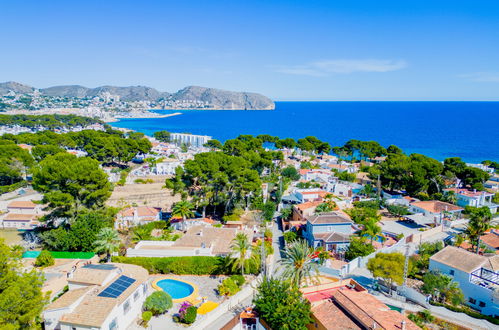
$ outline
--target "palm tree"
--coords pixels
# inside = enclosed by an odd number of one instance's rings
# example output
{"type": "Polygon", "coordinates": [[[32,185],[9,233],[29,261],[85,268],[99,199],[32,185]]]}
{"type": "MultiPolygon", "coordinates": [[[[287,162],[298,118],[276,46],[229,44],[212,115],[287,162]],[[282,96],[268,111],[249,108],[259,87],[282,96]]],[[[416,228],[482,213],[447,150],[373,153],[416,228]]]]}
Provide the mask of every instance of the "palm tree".
{"type": "Polygon", "coordinates": [[[110,227],[106,227],[101,229],[97,235],[97,239],[94,243],[96,252],[99,253],[106,253],[107,259],[109,262],[111,255],[111,253],[117,251],[120,243],[120,239],[117,231],[110,227]]]}
{"type": "Polygon", "coordinates": [[[138,228],[134,228],[132,232],[132,242],[135,243],[136,243],[143,240],[150,240],[151,238],[151,232],[149,229],[142,227],[136,227],[138,228]]]}
{"type": "Polygon", "coordinates": [[[192,212],[193,206],[189,201],[185,201],[180,201],[174,204],[172,211],[172,216],[181,216],[184,221],[185,221],[187,217],[191,217],[195,214],[192,212]]]}
{"type": "Polygon", "coordinates": [[[286,246],[283,252],[284,258],[279,260],[279,262],[284,269],[283,273],[283,277],[289,279],[295,287],[299,287],[304,280],[307,281],[314,279],[318,276],[318,265],[312,259],[312,255],[313,251],[305,240],[298,240],[286,246]]]}
{"type": "MultiPolygon", "coordinates": [[[[241,232],[236,235],[236,236],[232,241],[231,248],[233,260],[232,265],[233,270],[240,269],[243,276],[244,276],[244,269],[246,265],[247,255],[248,251],[251,249],[251,245],[248,239],[247,235],[241,232]]],[[[250,260],[250,263],[255,261],[253,254],[248,260],[250,260]]]]}
{"type": "Polygon", "coordinates": [[[374,239],[382,234],[382,230],[380,226],[379,225],[378,226],[376,221],[368,221],[364,224],[364,228],[361,233],[363,235],[369,236],[370,238],[371,246],[372,244],[374,239]]]}
{"type": "Polygon", "coordinates": [[[479,253],[479,243],[481,235],[490,228],[490,223],[492,216],[489,208],[485,206],[480,208],[473,209],[470,214],[470,218],[465,232],[471,242],[473,249],[476,245],[477,249],[476,252],[479,253]]]}

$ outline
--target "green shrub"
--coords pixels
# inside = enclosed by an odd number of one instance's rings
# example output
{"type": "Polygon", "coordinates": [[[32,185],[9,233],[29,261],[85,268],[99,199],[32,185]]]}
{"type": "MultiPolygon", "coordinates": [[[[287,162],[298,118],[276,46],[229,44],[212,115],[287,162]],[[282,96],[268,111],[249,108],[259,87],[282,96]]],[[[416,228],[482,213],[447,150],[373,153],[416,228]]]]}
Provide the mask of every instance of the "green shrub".
{"type": "Polygon", "coordinates": [[[239,275],[231,275],[230,278],[233,281],[240,287],[245,283],[245,279],[244,276],[237,274],[239,275]]]}
{"type": "Polygon", "coordinates": [[[223,296],[231,296],[238,292],[240,289],[236,282],[235,282],[230,278],[226,278],[218,287],[219,294],[223,296]]]}
{"type": "Polygon", "coordinates": [[[35,266],[40,267],[44,267],[51,266],[55,264],[55,262],[54,258],[49,251],[45,250],[42,250],[40,254],[37,257],[35,262],[35,266]]]}
{"type": "Polygon", "coordinates": [[[173,305],[171,296],[163,291],[156,291],[146,298],[143,306],[146,311],[150,311],[154,315],[158,315],[163,313],[167,311],[173,305]]]}
{"type": "Polygon", "coordinates": [[[288,243],[290,243],[296,240],[298,237],[297,233],[293,231],[288,231],[283,234],[285,242],[288,243]]]}
{"type": "Polygon", "coordinates": [[[187,324],[191,324],[195,322],[197,315],[197,309],[195,306],[191,306],[187,308],[186,312],[182,321],[187,324]]]}
{"type": "Polygon", "coordinates": [[[127,168],[122,171],[121,171],[120,175],[120,179],[117,181],[117,185],[122,186],[124,186],[126,182],[126,180],[131,170],[131,168],[127,168]]]}
{"type": "Polygon", "coordinates": [[[148,323],[152,317],[152,312],[150,311],[145,311],[142,313],[143,327],[147,328],[148,327],[148,323]]]}
{"type": "MultiPolygon", "coordinates": [[[[199,256],[187,257],[165,257],[161,258],[153,257],[129,257],[115,256],[112,258],[112,262],[132,264],[138,265],[148,270],[150,274],[155,274],[159,273],[164,274],[189,275],[231,275],[239,272],[233,272],[228,263],[229,259],[222,257],[199,256]]],[[[259,265],[257,264],[246,268],[247,273],[257,274],[259,270],[259,265]]]]}

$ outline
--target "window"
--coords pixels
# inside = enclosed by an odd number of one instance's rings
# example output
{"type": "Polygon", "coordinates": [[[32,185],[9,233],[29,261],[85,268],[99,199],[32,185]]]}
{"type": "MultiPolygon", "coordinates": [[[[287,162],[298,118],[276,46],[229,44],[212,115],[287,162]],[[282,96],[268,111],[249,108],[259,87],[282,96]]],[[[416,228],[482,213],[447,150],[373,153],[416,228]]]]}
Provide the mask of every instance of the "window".
{"type": "Polygon", "coordinates": [[[144,283],[143,288],[143,293],[146,294],[147,292],[147,284],[144,283]]]}
{"type": "Polygon", "coordinates": [[[109,330],[113,330],[117,329],[117,320],[116,317],[110,324],[109,326],[109,330]]]}
{"type": "Polygon", "coordinates": [[[486,306],[485,302],[481,301],[479,301],[479,307],[485,307],[486,306]]]}
{"type": "Polygon", "coordinates": [[[449,274],[453,276],[455,274],[454,270],[451,270],[450,269],[449,274]]]}
{"type": "Polygon", "coordinates": [[[140,293],[138,289],[134,294],[133,299],[134,297],[134,301],[137,301],[138,297],[139,299],[140,293]]]}
{"type": "Polygon", "coordinates": [[[128,299],[124,304],[123,306],[124,314],[126,314],[130,309],[130,302],[128,299]]]}
{"type": "Polygon", "coordinates": [[[476,300],[470,297],[469,299],[469,303],[474,304],[476,304],[476,300]]]}

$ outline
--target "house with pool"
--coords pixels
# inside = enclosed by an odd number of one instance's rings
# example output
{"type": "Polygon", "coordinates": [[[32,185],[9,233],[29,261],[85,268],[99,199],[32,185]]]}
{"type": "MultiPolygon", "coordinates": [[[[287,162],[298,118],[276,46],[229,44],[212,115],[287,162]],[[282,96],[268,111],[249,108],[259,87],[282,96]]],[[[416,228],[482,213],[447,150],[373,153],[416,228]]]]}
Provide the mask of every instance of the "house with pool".
{"type": "Polygon", "coordinates": [[[310,245],[314,248],[321,246],[327,251],[338,252],[346,250],[350,243],[350,238],[354,231],[353,222],[348,215],[340,211],[336,211],[313,215],[307,218],[306,228],[304,235],[310,245]]]}
{"type": "Polygon", "coordinates": [[[149,276],[148,271],[139,266],[127,264],[89,264],[68,273],[68,291],[48,305],[43,312],[44,328],[48,330],[58,329],[62,330],[87,329],[103,329],[108,330],[125,329],[142,313],[142,306],[148,291],[147,281],[149,276]]]}

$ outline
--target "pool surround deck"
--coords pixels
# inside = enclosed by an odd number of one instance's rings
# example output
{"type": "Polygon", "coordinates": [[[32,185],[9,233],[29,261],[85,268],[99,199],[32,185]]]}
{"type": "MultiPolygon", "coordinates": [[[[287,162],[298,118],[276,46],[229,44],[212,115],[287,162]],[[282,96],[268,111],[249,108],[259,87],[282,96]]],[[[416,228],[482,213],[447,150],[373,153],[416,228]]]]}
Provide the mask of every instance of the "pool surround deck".
{"type": "MultiPolygon", "coordinates": [[[[191,282],[176,278],[168,276],[162,276],[155,279],[154,280],[151,285],[154,289],[159,291],[164,290],[156,284],[159,283],[157,282],[168,279],[171,280],[185,283],[189,285],[193,288],[193,292],[188,296],[176,299],[172,299],[173,303],[180,303],[188,300],[192,300],[197,298],[198,296],[199,289],[197,285],[191,282]]],[[[164,291],[167,293],[169,292],[164,291]]]]}

